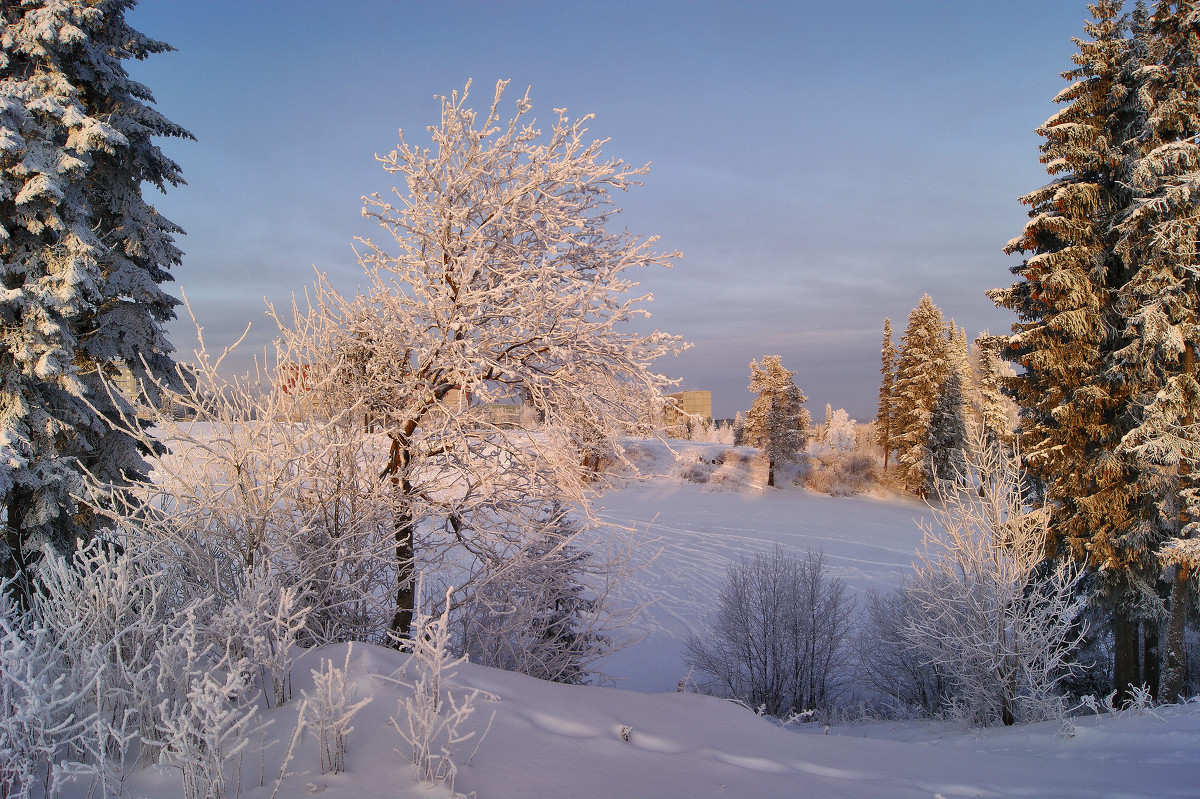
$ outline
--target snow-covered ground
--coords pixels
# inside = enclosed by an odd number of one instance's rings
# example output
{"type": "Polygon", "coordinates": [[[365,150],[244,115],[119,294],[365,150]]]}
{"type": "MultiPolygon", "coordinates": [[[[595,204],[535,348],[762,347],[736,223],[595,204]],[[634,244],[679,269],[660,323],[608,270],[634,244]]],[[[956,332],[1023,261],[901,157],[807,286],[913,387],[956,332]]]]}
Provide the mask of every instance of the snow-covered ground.
{"type": "MultiPolygon", "coordinates": [[[[645,636],[640,643],[612,655],[603,668],[621,688],[650,692],[671,691],[687,673],[679,652],[686,631],[700,633],[731,561],[780,548],[802,555],[808,550],[823,550],[830,573],[858,592],[872,586],[885,589],[895,585],[904,569],[909,567],[922,536],[916,521],[929,515],[925,505],[914,499],[894,496],[834,498],[793,487],[786,471],[778,489],[765,490],[765,475],[756,461],[712,465],[728,447],[688,442],[639,442],[631,445],[632,457],[643,477],[621,482],[599,500],[601,518],[637,530],[644,542],[635,560],[640,567],[622,591],[627,602],[647,605],[630,631],[645,636]],[[703,463],[713,466],[708,483],[691,482],[681,476],[703,463]]],[[[743,447],[735,452],[752,459],[757,450],[743,447]]]]}
{"type": "MultiPolygon", "coordinates": [[[[1193,704],[1115,717],[1090,717],[1004,729],[968,730],[939,722],[865,723],[830,728],[808,725],[784,729],[733,703],[675,690],[686,671],[678,652],[686,630],[700,630],[730,560],[779,546],[795,550],[822,549],[832,572],[856,590],[894,585],[922,537],[915,521],[927,514],[920,503],[897,497],[829,498],[790,485],[765,492],[752,463],[712,464],[722,447],[681,443],[678,462],[662,444],[639,445],[637,457],[648,478],[624,482],[601,498],[604,517],[635,527],[654,540],[638,557],[657,553],[623,590],[627,602],[652,602],[634,627],[646,637],[611,658],[604,669],[617,679],[616,688],[558,685],[465,663],[447,684],[454,695],[481,689],[469,727],[488,733],[467,765],[477,738],[459,746],[457,791],[483,799],[550,797],[859,797],[864,798],[1049,797],[1117,799],[1200,796],[1200,705],[1193,704]],[[709,483],[692,483],[679,476],[705,457],[709,483]]],[[[324,658],[342,664],[346,645],[304,653],[294,668],[294,700],[263,714],[271,724],[250,746],[268,745],[265,755],[247,753],[228,789],[229,797],[429,797],[447,793],[415,784],[413,767],[397,752],[406,746],[389,721],[406,689],[394,679],[404,671],[406,655],[355,643],[349,663],[350,680],[372,701],[355,719],[348,743],[347,774],[321,775],[315,739],[302,736],[289,763],[281,770],[302,690],[311,691],[311,672],[324,658]]],[[[177,772],[133,771],[126,782],[127,796],[181,797],[177,772]]]]}

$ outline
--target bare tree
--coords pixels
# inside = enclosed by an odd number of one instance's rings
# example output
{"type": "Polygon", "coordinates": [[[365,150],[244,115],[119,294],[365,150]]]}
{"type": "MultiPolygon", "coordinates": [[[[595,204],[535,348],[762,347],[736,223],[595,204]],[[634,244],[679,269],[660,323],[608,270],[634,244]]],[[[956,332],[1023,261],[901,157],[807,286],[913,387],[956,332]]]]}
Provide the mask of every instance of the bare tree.
{"type": "Polygon", "coordinates": [[[872,703],[882,699],[888,712],[904,715],[917,714],[935,716],[948,709],[950,698],[946,669],[938,664],[926,662],[920,652],[909,643],[907,631],[918,617],[919,609],[903,584],[898,589],[884,593],[869,589],[864,596],[863,606],[853,643],[856,655],[855,676],[858,687],[872,703]]]}
{"type": "Polygon", "coordinates": [[[308,368],[334,376],[364,402],[371,426],[387,438],[387,459],[380,473],[392,488],[397,592],[391,630],[405,636],[413,620],[415,572],[445,562],[451,552],[493,563],[520,547],[500,521],[528,496],[558,497],[587,511],[590,490],[588,465],[597,451],[619,450],[616,439],[622,430],[646,422],[647,399],[658,402],[667,380],[649,369],[653,359],[685,347],[675,336],[636,332],[627,322],[648,315],[627,269],[670,265],[677,255],[652,252],[653,241],[606,229],[614,208],[608,194],[635,186],[646,170],[601,157],[601,141],[586,141],[586,117],[573,121],[560,109],[546,138],[532,123],[528,92],[517,102],[515,116],[503,124],[499,109],[505,82],[499,82],[487,114],[478,115],[466,105],[468,88],[441,100],[441,124],[430,129],[433,150],[402,143],[380,163],[404,182],[390,201],[373,194],[363,208],[394,241],[395,254],[364,240],[358,258],[367,275],[364,289],[346,298],[321,277],[308,306],[280,331],[308,368]],[[537,430],[511,430],[497,421],[489,406],[499,403],[527,404],[540,421],[537,430]]]}
{"type": "Polygon", "coordinates": [[[745,558],[729,567],[727,579],[717,598],[717,607],[706,636],[689,635],[685,640],[685,661],[711,679],[701,689],[740,700],[770,715],[780,717],[807,710],[828,708],[834,699],[847,659],[853,601],[845,595],[845,582],[826,576],[823,554],[810,552],[803,560],[777,550],[772,554],[745,558]]]}
{"type": "Polygon", "coordinates": [[[910,614],[903,635],[925,663],[949,676],[951,701],[962,718],[977,725],[1010,724],[1054,717],[1061,709],[1058,685],[1072,670],[1070,656],[1084,635],[1078,620],[1083,601],[1074,588],[1081,572],[1068,561],[1048,561],[1045,552],[1048,516],[1044,509],[1030,509],[1023,504],[1025,493],[1016,455],[1002,445],[984,446],[976,432],[968,461],[968,473],[963,485],[939,483],[937,505],[931,506],[936,523],[923,522],[924,540],[914,574],[904,588],[916,611],[910,614]]]}

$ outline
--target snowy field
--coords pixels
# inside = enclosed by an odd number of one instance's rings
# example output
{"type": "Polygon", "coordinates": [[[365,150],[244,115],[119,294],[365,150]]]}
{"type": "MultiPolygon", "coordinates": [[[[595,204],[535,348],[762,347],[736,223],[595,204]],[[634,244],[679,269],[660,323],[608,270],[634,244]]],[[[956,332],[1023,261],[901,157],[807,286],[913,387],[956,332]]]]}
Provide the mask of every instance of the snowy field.
{"type": "MultiPolygon", "coordinates": [[[[764,475],[754,462],[713,469],[708,483],[692,483],[680,476],[701,460],[714,461],[727,447],[687,442],[637,442],[631,454],[644,478],[625,481],[599,499],[601,518],[638,531],[644,542],[637,559],[640,567],[622,593],[627,602],[647,605],[631,631],[645,636],[641,642],[612,656],[602,669],[622,688],[648,692],[672,691],[687,673],[679,651],[686,632],[700,633],[731,562],[779,548],[803,556],[807,550],[823,550],[830,575],[844,580],[855,593],[872,586],[882,589],[894,587],[923,537],[916,521],[928,516],[928,508],[917,500],[893,496],[884,499],[860,496],[837,499],[790,486],[790,472],[777,480],[781,488],[766,490],[764,475]]],[[[738,452],[752,457],[757,451],[745,447],[738,452]]]]}
{"type": "MultiPolygon", "coordinates": [[[[776,545],[796,552],[823,549],[831,571],[857,592],[871,586],[890,588],[910,562],[922,535],[915,521],[927,514],[921,503],[901,498],[829,498],[789,485],[764,491],[752,464],[713,466],[707,483],[690,482],[680,476],[702,457],[713,461],[718,446],[680,443],[678,462],[662,444],[641,445],[635,455],[647,478],[623,481],[600,499],[604,517],[636,528],[652,542],[638,556],[648,561],[622,593],[627,602],[651,603],[632,630],[646,636],[605,664],[617,687],[565,686],[466,664],[447,685],[456,697],[478,688],[477,710],[465,727],[487,733],[472,757],[479,736],[457,747],[457,792],[482,799],[554,797],[756,797],[827,797],[884,798],[1051,797],[1102,799],[1200,796],[1200,704],[1000,729],[970,730],[939,722],[864,723],[828,728],[809,724],[785,729],[730,702],[675,690],[685,672],[679,642],[687,630],[699,631],[729,564],[743,554],[771,551],[776,545]]],[[[270,726],[254,737],[228,784],[227,797],[448,797],[447,788],[419,785],[402,753],[406,746],[389,721],[404,695],[406,655],[355,643],[349,662],[350,681],[370,702],[353,721],[344,774],[322,775],[314,738],[302,735],[285,764],[302,690],[312,692],[311,671],[325,659],[342,664],[347,645],[306,652],[293,668],[294,700],[262,714],[270,726]]],[[[133,770],[124,787],[128,796],[180,797],[178,771],[133,770]]],[[[87,785],[73,785],[74,796],[87,796],[87,785]]]]}

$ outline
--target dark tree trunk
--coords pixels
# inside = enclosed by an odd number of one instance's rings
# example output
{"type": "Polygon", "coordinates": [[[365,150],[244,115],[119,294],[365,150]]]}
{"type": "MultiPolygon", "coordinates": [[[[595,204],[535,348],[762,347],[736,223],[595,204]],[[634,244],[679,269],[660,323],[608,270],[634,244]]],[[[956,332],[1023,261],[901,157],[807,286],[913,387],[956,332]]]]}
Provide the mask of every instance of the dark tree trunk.
{"type": "Polygon", "coordinates": [[[1141,662],[1140,685],[1148,687],[1155,695],[1156,700],[1160,682],[1160,673],[1159,624],[1154,621],[1141,621],[1141,662]]]}
{"type": "Polygon", "coordinates": [[[1173,703],[1178,701],[1187,669],[1187,658],[1184,643],[1184,634],[1188,619],[1190,603],[1189,593],[1192,574],[1192,568],[1182,564],[1176,566],[1171,592],[1166,643],[1165,662],[1159,684],[1158,698],[1160,702],[1173,703]]]}
{"type": "Polygon", "coordinates": [[[1140,657],[1139,626],[1137,622],[1122,615],[1118,611],[1112,621],[1113,642],[1114,652],[1113,687],[1116,692],[1115,702],[1119,706],[1130,697],[1130,686],[1137,687],[1142,684],[1139,666],[1140,657]]]}
{"type": "Polygon", "coordinates": [[[412,485],[406,472],[411,457],[407,444],[416,424],[410,423],[403,437],[393,437],[390,450],[389,462],[384,475],[389,477],[398,496],[398,510],[393,518],[397,574],[396,603],[395,612],[390,627],[390,644],[397,649],[410,635],[415,607],[416,593],[414,520],[408,500],[412,493],[412,485]]]}
{"type": "Polygon", "coordinates": [[[390,628],[392,634],[391,645],[398,648],[402,640],[409,637],[415,608],[415,598],[416,584],[414,568],[413,523],[410,511],[405,511],[397,514],[394,520],[397,572],[396,608],[390,628]]]}

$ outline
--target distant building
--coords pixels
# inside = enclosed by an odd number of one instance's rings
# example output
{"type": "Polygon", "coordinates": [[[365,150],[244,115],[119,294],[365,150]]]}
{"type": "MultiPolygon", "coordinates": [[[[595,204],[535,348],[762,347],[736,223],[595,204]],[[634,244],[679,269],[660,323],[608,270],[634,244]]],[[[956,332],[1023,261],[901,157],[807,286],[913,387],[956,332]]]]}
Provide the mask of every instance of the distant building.
{"type": "Polygon", "coordinates": [[[667,396],[668,404],[663,410],[662,423],[664,428],[669,431],[673,428],[685,426],[690,418],[697,422],[712,424],[712,402],[711,391],[703,390],[675,392],[667,396]]]}

